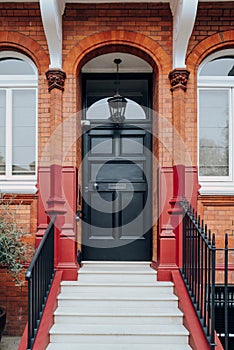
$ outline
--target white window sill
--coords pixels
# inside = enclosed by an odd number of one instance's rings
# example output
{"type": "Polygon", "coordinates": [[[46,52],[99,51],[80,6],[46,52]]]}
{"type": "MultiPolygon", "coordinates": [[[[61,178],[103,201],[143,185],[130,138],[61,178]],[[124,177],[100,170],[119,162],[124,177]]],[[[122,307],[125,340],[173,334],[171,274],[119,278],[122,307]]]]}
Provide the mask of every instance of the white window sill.
{"type": "Polygon", "coordinates": [[[0,180],[0,193],[7,194],[7,193],[22,194],[35,194],[37,191],[37,186],[36,188],[37,181],[35,180],[7,180],[9,181],[0,180]]]}
{"type": "Polygon", "coordinates": [[[232,182],[206,182],[200,181],[199,183],[201,187],[200,187],[199,191],[200,195],[234,195],[234,183],[232,182]]]}

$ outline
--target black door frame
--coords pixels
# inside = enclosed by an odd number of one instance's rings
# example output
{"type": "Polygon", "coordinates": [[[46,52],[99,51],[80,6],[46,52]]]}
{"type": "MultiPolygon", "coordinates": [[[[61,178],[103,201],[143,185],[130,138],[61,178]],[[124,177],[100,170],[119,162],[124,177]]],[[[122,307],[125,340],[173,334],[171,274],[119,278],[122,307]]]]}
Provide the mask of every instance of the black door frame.
{"type": "MultiPolygon", "coordinates": [[[[152,74],[144,74],[146,73],[134,74],[130,73],[128,74],[121,74],[119,79],[127,79],[131,80],[142,79],[147,79],[148,87],[147,96],[145,96],[145,104],[147,104],[147,119],[130,121],[132,124],[127,123],[119,127],[123,130],[128,130],[132,129],[139,130],[146,130],[149,135],[147,147],[148,147],[150,152],[152,151],[151,131],[152,125],[150,109],[152,101],[152,74]]],[[[96,74],[86,73],[82,75],[83,97],[83,110],[85,111],[88,106],[86,96],[86,84],[88,79],[94,80],[98,79],[115,81],[115,74],[102,74],[98,73],[96,74]]],[[[91,128],[99,129],[99,131],[103,130],[104,133],[108,132],[108,130],[113,130],[114,126],[113,124],[107,122],[107,121],[103,123],[103,120],[96,120],[91,122],[91,128]]],[[[152,224],[153,209],[152,206],[152,168],[151,164],[152,160],[148,161],[148,167],[150,167],[151,180],[149,186],[148,196],[150,196],[151,207],[150,210],[150,219],[152,224]]],[[[152,260],[152,228],[146,233],[147,240],[149,243],[148,248],[149,252],[148,256],[145,260],[152,260]]],[[[84,147],[84,143],[82,140],[82,157],[88,151],[84,147]]],[[[82,240],[82,249],[85,259],[85,255],[86,246],[83,244],[84,240],[82,240]]],[[[86,169],[83,166],[83,176],[85,176],[86,169]]],[[[83,218],[84,222],[86,221],[85,215],[83,218]]],[[[85,146],[87,149],[87,141],[85,146]]],[[[88,260],[92,260],[92,258],[88,258],[88,260]]],[[[129,96],[124,95],[125,98],[129,96]]],[[[85,190],[83,184],[83,191],[85,190]]],[[[102,260],[109,260],[108,258],[102,260]]]]}

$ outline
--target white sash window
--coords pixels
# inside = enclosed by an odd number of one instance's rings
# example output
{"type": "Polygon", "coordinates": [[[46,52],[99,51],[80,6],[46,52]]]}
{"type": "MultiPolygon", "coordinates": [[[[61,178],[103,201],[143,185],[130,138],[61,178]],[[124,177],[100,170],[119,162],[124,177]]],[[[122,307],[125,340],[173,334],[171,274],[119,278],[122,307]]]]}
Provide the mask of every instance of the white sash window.
{"type": "Polygon", "coordinates": [[[234,109],[234,50],[224,50],[210,56],[203,62],[199,70],[198,81],[198,91],[199,119],[198,123],[199,137],[199,176],[201,187],[200,192],[206,194],[234,194],[234,164],[233,159],[234,149],[234,135],[233,131],[234,109]]]}
{"type": "Polygon", "coordinates": [[[23,55],[12,52],[1,52],[0,55],[0,191],[4,193],[9,192],[15,192],[19,193],[30,192],[35,192],[36,173],[37,165],[37,88],[38,80],[36,67],[28,58],[23,55]]]}

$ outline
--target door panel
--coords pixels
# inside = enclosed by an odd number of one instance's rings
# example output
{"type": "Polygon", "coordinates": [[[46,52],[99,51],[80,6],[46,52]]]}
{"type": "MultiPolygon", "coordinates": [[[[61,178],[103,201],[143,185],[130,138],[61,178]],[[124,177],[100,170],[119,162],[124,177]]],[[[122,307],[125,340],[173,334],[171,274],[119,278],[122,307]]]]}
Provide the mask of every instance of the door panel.
{"type": "Polygon", "coordinates": [[[84,260],[151,260],[151,160],[149,154],[151,144],[150,133],[140,128],[129,128],[122,126],[115,129],[98,127],[87,131],[83,137],[83,204],[82,249],[84,260]]]}

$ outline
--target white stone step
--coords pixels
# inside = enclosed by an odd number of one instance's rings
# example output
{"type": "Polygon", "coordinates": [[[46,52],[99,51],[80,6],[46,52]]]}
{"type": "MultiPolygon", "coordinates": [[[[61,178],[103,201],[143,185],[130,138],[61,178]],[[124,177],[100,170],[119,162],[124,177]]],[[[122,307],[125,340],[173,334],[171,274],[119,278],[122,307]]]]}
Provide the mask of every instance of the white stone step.
{"type": "Polygon", "coordinates": [[[156,276],[155,272],[150,270],[133,272],[133,271],[125,269],[117,270],[113,271],[109,270],[98,271],[92,270],[87,270],[80,269],[78,275],[78,281],[81,282],[94,282],[99,283],[110,282],[108,283],[117,282],[121,283],[124,282],[130,283],[139,282],[145,283],[150,282],[155,282],[156,280],[156,276]]]}
{"type": "Polygon", "coordinates": [[[118,309],[119,307],[138,308],[153,308],[174,307],[178,307],[178,300],[175,295],[167,296],[167,295],[152,297],[145,298],[144,296],[140,297],[105,297],[97,296],[93,295],[93,296],[86,295],[82,296],[76,295],[73,293],[70,294],[66,293],[61,293],[58,297],[58,306],[68,307],[91,308],[93,311],[98,305],[102,304],[102,308],[118,309]]]}
{"type": "Polygon", "coordinates": [[[119,325],[81,324],[67,324],[66,326],[59,324],[55,324],[50,331],[50,341],[53,343],[76,343],[78,344],[83,342],[89,344],[106,344],[114,343],[123,344],[130,344],[134,343],[143,344],[173,344],[171,343],[180,344],[187,344],[188,340],[188,331],[183,326],[177,325],[157,325],[157,327],[154,325],[128,325],[128,328],[124,325],[119,325]]]}
{"type": "Polygon", "coordinates": [[[78,281],[62,281],[61,286],[61,292],[58,297],[58,307],[54,313],[54,324],[50,331],[50,344],[46,350],[94,350],[143,350],[187,350],[191,349],[188,343],[188,332],[183,325],[183,314],[178,308],[178,298],[173,294],[174,286],[171,282],[157,282],[157,272],[150,267],[150,262],[83,262],[83,267],[79,270],[78,281]]]}
{"type": "Polygon", "coordinates": [[[141,349],[148,350],[191,350],[191,346],[184,344],[147,344],[147,348],[145,345],[143,348],[142,344],[137,344],[133,343],[129,344],[95,344],[95,346],[92,344],[78,343],[80,344],[69,343],[63,344],[53,343],[53,344],[48,345],[47,350],[79,350],[77,349],[86,350],[143,350],[141,349]]]}
{"type": "Polygon", "coordinates": [[[101,271],[105,270],[109,271],[120,270],[129,270],[138,271],[143,270],[143,271],[147,270],[151,270],[155,273],[158,273],[150,267],[151,262],[137,262],[139,261],[133,262],[129,262],[124,261],[120,262],[114,261],[97,261],[99,262],[93,261],[83,261],[82,264],[82,270],[90,270],[101,271]]]}
{"type": "Polygon", "coordinates": [[[120,309],[113,313],[112,310],[107,310],[104,312],[103,310],[99,310],[99,312],[94,312],[91,310],[80,312],[80,310],[75,311],[74,308],[60,308],[55,311],[54,315],[54,319],[56,324],[90,324],[126,324],[124,325],[133,324],[168,324],[175,325],[173,324],[182,325],[182,312],[176,309],[157,309],[152,312],[152,310],[144,311],[136,309],[131,311],[128,309],[120,309]]]}
{"type": "Polygon", "coordinates": [[[61,292],[66,293],[79,295],[88,294],[117,296],[121,295],[142,296],[140,295],[151,296],[160,295],[164,294],[171,295],[173,294],[173,284],[169,282],[164,282],[160,283],[156,282],[146,283],[85,283],[76,281],[72,282],[65,281],[61,283],[61,292]]]}

